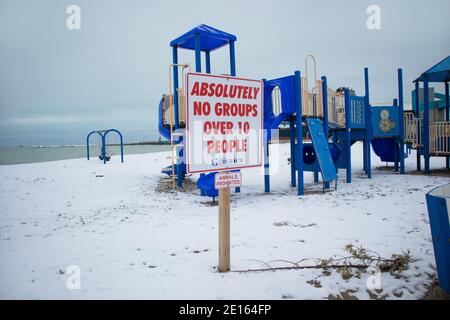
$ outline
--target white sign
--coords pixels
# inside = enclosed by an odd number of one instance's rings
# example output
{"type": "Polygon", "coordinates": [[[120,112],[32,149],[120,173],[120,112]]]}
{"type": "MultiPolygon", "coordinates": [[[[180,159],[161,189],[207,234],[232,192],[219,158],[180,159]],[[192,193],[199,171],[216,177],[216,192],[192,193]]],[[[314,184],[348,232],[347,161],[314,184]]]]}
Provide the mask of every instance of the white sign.
{"type": "Polygon", "coordinates": [[[220,172],[222,173],[217,173],[215,176],[215,188],[217,189],[221,189],[233,187],[241,187],[242,185],[242,176],[241,172],[220,172]]]}
{"type": "Polygon", "coordinates": [[[263,143],[262,139],[263,129],[263,82],[259,80],[244,79],[226,76],[217,76],[208,74],[188,73],[186,79],[186,155],[187,172],[194,173],[224,171],[260,166],[262,162],[263,143]]]}

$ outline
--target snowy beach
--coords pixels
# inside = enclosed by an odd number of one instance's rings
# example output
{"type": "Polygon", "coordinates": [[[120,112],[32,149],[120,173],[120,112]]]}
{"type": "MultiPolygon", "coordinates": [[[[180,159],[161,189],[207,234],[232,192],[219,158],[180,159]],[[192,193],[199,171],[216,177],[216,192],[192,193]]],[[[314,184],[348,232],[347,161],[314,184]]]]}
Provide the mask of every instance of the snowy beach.
{"type": "MultiPolygon", "coordinates": [[[[288,163],[289,145],[272,145],[271,194],[265,194],[261,169],[244,170],[242,193],[232,195],[231,224],[231,271],[282,266],[305,259],[305,264],[313,264],[318,260],[347,255],[345,247],[349,244],[366,248],[384,257],[409,252],[411,259],[408,268],[399,275],[381,274],[381,290],[368,290],[366,273],[345,279],[335,269],[328,272],[318,269],[238,273],[217,273],[217,206],[213,205],[210,198],[201,197],[197,189],[174,193],[165,191],[171,184],[159,171],[170,163],[169,152],[127,155],[123,164],[116,155],[106,166],[97,159],[90,160],[80,159],[41,163],[0,166],[0,298],[5,299],[79,299],[326,299],[349,294],[359,299],[418,299],[423,297],[436,277],[434,256],[425,198],[428,191],[449,181],[448,176],[400,175],[384,168],[379,159],[373,154],[373,179],[367,179],[362,173],[362,144],[356,144],[352,149],[354,179],[352,184],[345,184],[345,172],[340,170],[338,190],[321,194],[321,184],[314,184],[312,174],[305,174],[306,196],[299,197],[290,185],[290,171],[288,163]],[[71,291],[66,284],[68,279],[67,268],[72,265],[79,266],[81,273],[81,289],[71,291]]],[[[407,172],[415,171],[415,153],[406,160],[407,172]]],[[[444,158],[432,158],[432,169],[444,167],[444,158]]],[[[197,176],[187,178],[195,181],[197,176]]]]}

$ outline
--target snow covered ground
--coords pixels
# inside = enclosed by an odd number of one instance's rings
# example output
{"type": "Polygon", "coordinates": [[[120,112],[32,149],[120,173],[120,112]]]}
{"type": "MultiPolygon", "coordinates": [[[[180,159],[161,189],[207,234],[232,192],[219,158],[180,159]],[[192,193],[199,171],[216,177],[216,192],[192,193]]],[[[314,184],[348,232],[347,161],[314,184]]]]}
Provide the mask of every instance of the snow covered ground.
{"type": "MultiPolygon", "coordinates": [[[[448,177],[414,175],[401,176],[390,170],[375,169],[371,181],[362,175],[362,145],[353,146],[353,184],[345,184],[345,172],[341,170],[338,190],[320,194],[321,184],[313,184],[311,174],[306,174],[307,195],[299,198],[289,184],[288,145],[272,145],[272,153],[280,152],[280,161],[273,157],[272,194],[265,195],[260,169],[244,170],[242,193],[232,195],[231,256],[233,270],[265,267],[265,263],[275,260],[297,261],[307,258],[328,258],[346,255],[345,246],[349,243],[375,251],[387,259],[393,254],[409,251],[413,260],[399,278],[384,272],[381,276],[381,291],[367,291],[367,274],[345,280],[335,270],[328,274],[316,269],[222,274],[217,272],[217,206],[211,206],[209,199],[200,197],[197,192],[160,193],[161,178],[160,169],[169,164],[168,153],[128,155],[122,165],[116,156],[107,166],[96,160],[87,161],[83,159],[23,165],[0,166],[0,298],[39,299],[56,298],[71,299],[108,298],[167,299],[323,299],[351,290],[356,298],[416,299],[422,297],[435,276],[434,259],[424,193],[449,181],[448,177]],[[81,273],[81,290],[70,290],[65,283],[73,275],[66,270],[71,265],[79,266],[81,273]]],[[[407,171],[415,170],[415,154],[407,160],[407,171]]],[[[432,159],[432,168],[443,168],[443,159],[432,159]]],[[[379,159],[374,155],[373,168],[381,166],[379,159]]],[[[288,266],[287,262],[274,262],[271,266],[288,266]]]]}

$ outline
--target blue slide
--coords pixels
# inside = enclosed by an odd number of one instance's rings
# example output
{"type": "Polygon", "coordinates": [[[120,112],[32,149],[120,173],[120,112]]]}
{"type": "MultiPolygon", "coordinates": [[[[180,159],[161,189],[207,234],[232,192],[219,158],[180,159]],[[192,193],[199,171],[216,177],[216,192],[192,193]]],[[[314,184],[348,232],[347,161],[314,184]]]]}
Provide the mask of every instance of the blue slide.
{"type": "Polygon", "coordinates": [[[314,118],[307,118],[306,120],[311,137],[312,142],[314,147],[318,162],[322,175],[323,181],[328,182],[332,181],[337,179],[337,174],[336,169],[333,158],[334,150],[332,155],[329,145],[328,138],[324,133],[322,121],[318,119],[314,118]]]}
{"type": "Polygon", "coordinates": [[[372,147],[376,155],[380,157],[380,159],[384,162],[395,162],[396,160],[396,140],[397,139],[394,138],[390,139],[376,139],[372,140],[372,147]]]}
{"type": "Polygon", "coordinates": [[[264,129],[268,129],[268,140],[271,141],[271,134],[270,129],[277,129],[281,123],[289,118],[289,116],[296,114],[295,113],[294,79],[293,75],[281,78],[275,79],[265,82],[264,89],[264,129]],[[274,88],[276,88],[277,86],[280,90],[281,96],[281,113],[277,116],[273,113],[272,100],[272,93],[274,88]]]}
{"type": "MultiPolygon", "coordinates": [[[[389,139],[376,139],[372,140],[372,147],[377,156],[379,156],[382,161],[385,162],[392,162],[399,161],[398,157],[396,156],[397,152],[396,138],[393,138],[389,139]]],[[[404,157],[406,158],[408,157],[408,153],[404,153],[404,157]]]]}
{"type": "Polygon", "coordinates": [[[163,137],[169,140],[170,140],[170,129],[165,127],[164,124],[163,117],[164,119],[163,106],[163,99],[161,99],[158,110],[159,112],[158,116],[159,116],[158,126],[159,132],[163,137]]]}

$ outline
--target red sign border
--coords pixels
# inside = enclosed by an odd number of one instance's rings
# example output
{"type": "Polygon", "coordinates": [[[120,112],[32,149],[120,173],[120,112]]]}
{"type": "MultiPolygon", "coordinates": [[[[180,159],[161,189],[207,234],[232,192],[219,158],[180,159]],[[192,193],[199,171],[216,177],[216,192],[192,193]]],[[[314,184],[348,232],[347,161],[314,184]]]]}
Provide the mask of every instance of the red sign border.
{"type": "MultiPolygon", "coordinates": [[[[195,72],[190,72],[186,74],[186,77],[186,115],[186,132],[189,132],[189,95],[187,91],[187,88],[189,88],[189,75],[197,75],[217,78],[232,79],[247,81],[256,82],[261,83],[261,126],[260,130],[264,130],[264,82],[261,80],[250,79],[230,76],[215,75],[195,72]]],[[[196,173],[215,172],[219,172],[235,170],[249,168],[254,168],[262,166],[263,148],[263,138],[260,134],[260,163],[256,165],[245,166],[235,167],[210,169],[206,170],[202,170],[190,171],[189,151],[188,153],[189,148],[188,143],[189,139],[185,136],[185,141],[186,160],[186,167],[187,173],[191,174],[196,173]]]]}

